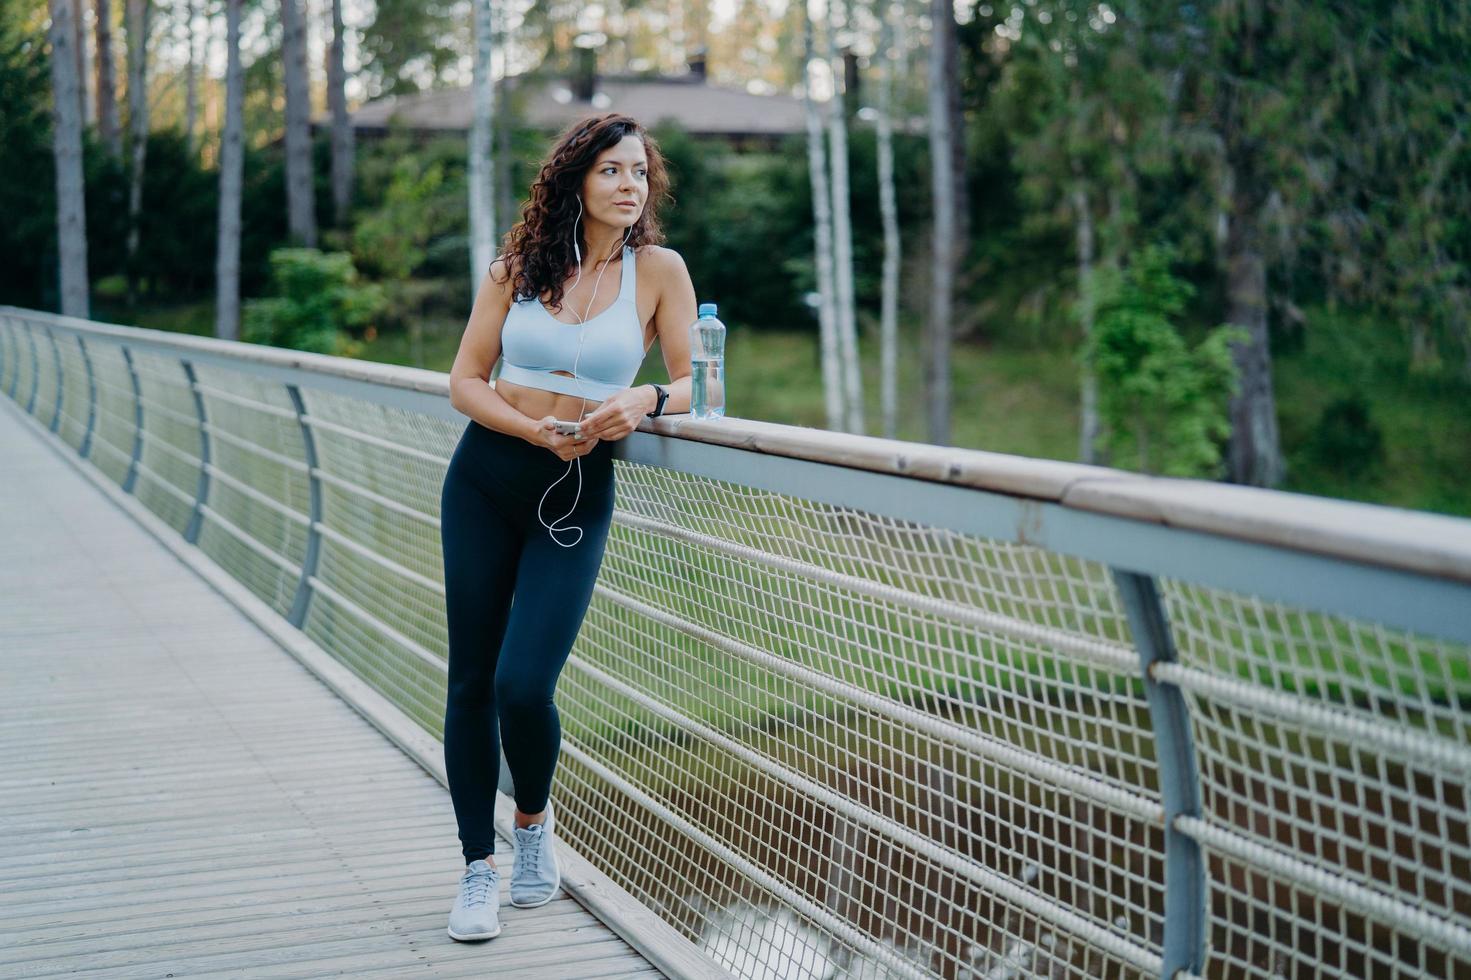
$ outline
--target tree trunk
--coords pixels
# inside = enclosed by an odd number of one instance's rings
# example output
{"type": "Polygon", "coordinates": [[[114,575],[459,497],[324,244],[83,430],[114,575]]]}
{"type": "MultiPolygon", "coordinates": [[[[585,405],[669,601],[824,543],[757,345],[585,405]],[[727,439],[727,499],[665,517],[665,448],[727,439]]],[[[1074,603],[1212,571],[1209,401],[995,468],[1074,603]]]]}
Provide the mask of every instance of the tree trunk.
{"type": "Polygon", "coordinates": [[[198,152],[196,119],[198,114],[198,64],[196,47],[195,21],[197,14],[197,0],[189,0],[185,6],[187,58],[185,74],[186,90],[184,126],[187,146],[191,156],[198,152]]]}
{"type": "Polygon", "coordinates": [[[149,121],[148,86],[148,45],[150,0],[127,0],[127,10],[129,134],[131,154],[126,242],[127,306],[132,309],[136,304],[138,280],[137,255],[140,242],[141,211],[149,121]]]}
{"type": "Polygon", "coordinates": [[[281,0],[283,34],[282,47],[285,96],[285,160],[288,224],[290,234],[306,247],[317,247],[317,236],[309,113],[310,115],[306,52],[306,27],[299,0],[281,0]]]}
{"type": "Polygon", "coordinates": [[[1222,146],[1217,179],[1214,236],[1219,258],[1223,267],[1227,264],[1229,252],[1229,237],[1232,225],[1230,212],[1235,196],[1235,177],[1234,172],[1225,158],[1225,150],[1222,146]]]}
{"type": "MultiPolygon", "coordinates": [[[[496,101],[498,109],[494,117],[494,155],[499,164],[494,170],[496,228],[494,237],[497,251],[507,232],[517,221],[517,198],[513,190],[513,132],[506,85],[503,77],[497,81],[498,91],[496,101]]],[[[499,49],[506,50],[503,42],[499,49]]]]}
{"type": "MultiPolygon", "coordinates": [[[[516,197],[513,191],[513,154],[511,116],[507,76],[505,72],[495,82],[494,144],[493,154],[499,165],[494,168],[495,208],[496,224],[494,234],[497,252],[505,234],[516,221],[516,197]]],[[[494,8],[495,49],[505,52],[510,48],[510,17],[504,4],[494,8]]]]}
{"type": "Polygon", "coordinates": [[[57,233],[60,273],[60,309],[63,315],[85,318],[89,317],[89,295],[82,144],[82,122],[75,53],[78,0],[50,0],[51,71],[53,90],[53,150],[56,177],[57,233]]]}
{"type": "Polygon", "coordinates": [[[883,435],[889,439],[897,438],[897,338],[898,280],[901,257],[895,186],[892,129],[892,85],[896,62],[894,49],[896,42],[893,21],[894,12],[887,0],[880,0],[882,16],[880,42],[881,71],[877,125],[879,195],[884,244],[884,254],[882,271],[880,388],[883,435]]]}
{"type": "Polygon", "coordinates": [[[1431,325],[1420,317],[1412,317],[1410,325],[1411,336],[1409,370],[1410,374],[1433,373],[1439,369],[1441,361],[1439,347],[1432,333],[1431,325]]]}
{"type": "Polygon", "coordinates": [[[240,47],[240,25],[243,0],[226,0],[227,67],[225,83],[225,112],[220,144],[220,182],[217,245],[217,293],[215,333],[218,338],[234,340],[239,338],[240,295],[239,291],[243,165],[243,119],[244,79],[240,47]]]}
{"type": "Polygon", "coordinates": [[[469,222],[471,241],[471,296],[477,290],[495,258],[495,232],[494,164],[491,152],[492,147],[495,87],[492,66],[494,13],[491,0],[472,0],[473,29],[476,44],[472,78],[473,98],[473,113],[468,146],[469,222]]]}
{"type": "MultiPolygon", "coordinates": [[[[1095,295],[1093,274],[1094,256],[1094,232],[1087,183],[1081,176],[1081,166],[1074,159],[1073,168],[1076,180],[1072,194],[1075,215],[1076,233],[1079,316],[1083,342],[1086,347],[1092,334],[1095,311],[1095,295]]],[[[1091,367],[1084,366],[1082,379],[1079,460],[1090,465],[1098,462],[1096,449],[1099,431],[1097,377],[1091,367]]]]}
{"type": "Polygon", "coordinates": [[[91,120],[87,119],[93,110],[89,100],[87,63],[87,35],[85,27],[85,17],[86,9],[85,0],[79,0],[74,4],[73,23],[75,41],[74,48],[80,115],[84,125],[91,120]]]}
{"type": "Polygon", "coordinates": [[[934,11],[940,18],[943,34],[946,72],[944,88],[944,96],[949,116],[949,139],[955,227],[953,242],[956,269],[961,268],[967,253],[970,235],[970,219],[965,137],[965,121],[961,105],[958,29],[954,16],[954,6],[950,4],[934,11]]]}
{"type": "Polygon", "coordinates": [[[97,115],[100,137],[108,151],[116,160],[122,157],[121,131],[118,112],[116,89],[116,71],[113,53],[111,0],[96,0],[96,89],[97,115]]]}
{"type": "Polygon", "coordinates": [[[1233,166],[1231,184],[1235,190],[1227,233],[1227,277],[1228,299],[1227,321],[1248,330],[1249,340],[1231,347],[1241,386],[1229,404],[1232,427],[1229,454],[1229,478],[1231,482],[1272,488],[1279,484],[1283,474],[1271,373],[1267,312],[1266,271],[1259,225],[1258,193],[1249,189],[1256,182],[1242,179],[1233,166]]]}
{"type": "Polygon", "coordinates": [[[844,77],[843,64],[836,49],[836,38],[839,27],[840,0],[828,0],[828,24],[825,59],[834,79],[833,96],[829,103],[829,153],[832,169],[832,181],[835,281],[837,306],[836,327],[843,393],[844,431],[862,435],[865,428],[862,384],[859,358],[853,278],[852,240],[845,97],[840,81],[844,77]]]}
{"type": "Polygon", "coordinates": [[[929,69],[929,136],[932,171],[933,224],[932,291],[928,320],[925,383],[927,398],[928,440],[935,445],[948,445],[950,438],[950,352],[953,292],[957,254],[956,239],[956,205],[951,122],[947,92],[953,82],[946,35],[953,14],[950,0],[931,0],[932,40],[929,69]]]}
{"type": "Polygon", "coordinates": [[[331,175],[334,209],[334,222],[340,228],[347,227],[354,177],[354,134],[348,113],[345,92],[346,77],[345,64],[345,28],[342,10],[342,0],[331,0],[332,32],[328,71],[328,99],[332,122],[332,171],[331,175]]]}
{"type": "Polygon", "coordinates": [[[819,110],[810,92],[814,53],[812,20],[803,6],[804,52],[802,65],[803,95],[807,129],[808,157],[814,216],[815,250],[815,267],[819,298],[820,364],[823,382],[827,429],[841,432],[844,424],[843,388],[837,349],[835,298],[834,294],[831,208],[822,127],[819,110]]]}

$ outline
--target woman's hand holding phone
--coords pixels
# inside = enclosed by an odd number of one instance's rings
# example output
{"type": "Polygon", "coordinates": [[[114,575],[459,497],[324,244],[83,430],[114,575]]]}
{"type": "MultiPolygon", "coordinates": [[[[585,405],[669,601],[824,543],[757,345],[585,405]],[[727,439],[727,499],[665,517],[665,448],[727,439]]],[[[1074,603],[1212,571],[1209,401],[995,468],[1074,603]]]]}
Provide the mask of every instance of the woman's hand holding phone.
{"type": "Polygon", "coordinates": [[[599,439],[578,434],[571,434],[565,431],[570,429],[574,432],[581,433],[581,424],[558,419],[554,416],[549,415],[541,419],[536,430],[537,443],[552,451],[562,460],[569,461],[577,457],[585,455],[598,443],[599,439]]]}

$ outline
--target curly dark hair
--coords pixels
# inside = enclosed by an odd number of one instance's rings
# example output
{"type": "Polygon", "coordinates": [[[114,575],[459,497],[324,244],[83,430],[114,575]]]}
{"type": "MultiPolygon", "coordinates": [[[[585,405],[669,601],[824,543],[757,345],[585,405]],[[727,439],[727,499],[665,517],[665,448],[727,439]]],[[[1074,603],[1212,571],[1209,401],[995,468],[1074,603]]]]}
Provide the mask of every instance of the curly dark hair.
{"type": "MultiPolygon", "coordinates": [[[[582,119],[565,128],[544,159],[518,222],[504,235],[502,252],[513,283],[514,301],[546,296],[548,307],[560,312],[564,283],[577,269],[572,234],[578,212],[577,202],[585,175],[601,152],[633,134],[642,140],[646,151],[648,192],[645,205],[626,242],[629,247],[663,243],[664,237],[658,218],[659,208],[669,193],[668,171],[655,139],[632,117],[614,112],[582,119]]],[[[579,224],[579,246],[585,255],[589,247],[579,224]]]]}

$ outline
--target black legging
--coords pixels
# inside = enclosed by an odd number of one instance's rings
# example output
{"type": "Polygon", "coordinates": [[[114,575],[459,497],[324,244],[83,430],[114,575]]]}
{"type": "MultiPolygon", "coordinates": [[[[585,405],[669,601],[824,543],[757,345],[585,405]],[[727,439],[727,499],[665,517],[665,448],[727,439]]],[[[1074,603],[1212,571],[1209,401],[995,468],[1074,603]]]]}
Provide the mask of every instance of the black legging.
{"type": "MultiPolygon", "coordinates": [[[[465,862],[486,858],[494,852],[493,814],[499,767],[497,717],[506,734],[504,752],[513,778],[517,808],[526,813],[539,813],[546,805],[559,752],[562,727],[553,700],[556,683],[585,614],[601,562],[613,507],[612,442],[601,442],[581,460],[582,491],[575,513],[558,527],[582,526],[581,540],[575,531],[558,531],[557,539],[574,547],[560,547],[536,518],[538,503],[549,485],[569,467],[550,450],[470,421],[446,470],[441,499],[441,534],[445,576],[449,650],[448,691],[444,730],[446,768],[465,862]]],[[[550,525],[571,507],[577,487],[576,468],[548,496],[541,514],[550,525]]]]}

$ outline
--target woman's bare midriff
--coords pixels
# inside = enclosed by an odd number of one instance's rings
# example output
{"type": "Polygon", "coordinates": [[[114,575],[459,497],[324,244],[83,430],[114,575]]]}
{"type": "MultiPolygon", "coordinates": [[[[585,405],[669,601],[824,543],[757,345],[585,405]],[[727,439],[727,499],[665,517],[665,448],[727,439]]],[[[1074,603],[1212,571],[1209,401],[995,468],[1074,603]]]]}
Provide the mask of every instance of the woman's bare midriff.
{"type": "MultiPolygon", "coordinates": [[[[601,399],[588,398],[585,403],[580,397],[523,386],[497,379],[495,386],[496,391],[505,401],[522,414],[534,420],[539,420],[549,415],[562,420],[577,420],[589,414],[601,404],[601,399]]],[[[556,374],[571,377],[567,372],[557,371],[556,374]]]]}

